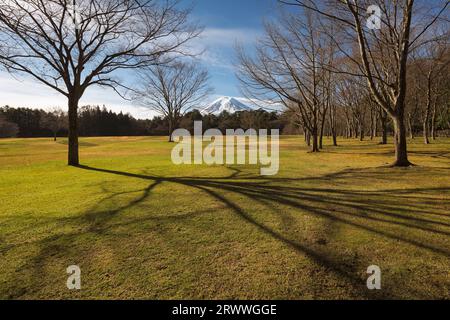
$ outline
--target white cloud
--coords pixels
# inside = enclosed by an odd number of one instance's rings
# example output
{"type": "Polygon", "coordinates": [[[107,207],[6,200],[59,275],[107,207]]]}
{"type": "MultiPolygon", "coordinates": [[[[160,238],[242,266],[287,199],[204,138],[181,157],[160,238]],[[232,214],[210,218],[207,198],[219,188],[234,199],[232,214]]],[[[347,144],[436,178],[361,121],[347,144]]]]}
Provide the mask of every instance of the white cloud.
{"type": "MultiPolygon", "coordinates": [[[[9,74],[4,72],[0,72],[0,106],[8,105],[12,107],[19,107],[40,108],[49,110],[53,108],[58,108],[66,109],[67,105],[67,100],[64,96],[33,79],[29,78],[20,78],[14,77],[9,74]]],[[[92,87],[88,89],[80,102],[80,106],[85,105],[104,105],[109,109],[118,112],[130,113],[135,117],[140,119],[151,118],[156,115],[154,112],[135,105],[131,102],[123,99],[110,88],[92,87]]]]}
{"type": "Polygon", "coordinates": [[[233,46],[236,41],[246,43],[255,41],[261,34],[261,32],[255,29],[237,28],[225,29],[227,28],[206,28],[199,39],[206,40],[208,44],[212,46],[233,46]]]}
{"type": "Polygon", "coordinates": [[[234,70],[233,61],[235,44],[240,43],[244,45],[252,44],[261,34],[257,29],[236,28],[206,28],[201,35],[201,36],[191,42],[189,46],[192,52],[203,52],[198,58],[209,67],[225,69],[225,73],[234,70]]]}
{"type": "MultiPolygon", "coordinates": [[[[208,68],[214,68],[214,74],[229,75],[233,70],[234,45],[239,42],[245,45],[253,43],[260,35],[259,31],[255,29],[235,28],[206,28],[200,37],[192,41],[189,46],[192,52],[203,52],[199,58],[208,68]]],[[[65,97],[52,89],[31,78],[20,75],[13,76],[5,72],[0,72],[0,106],[23,107],[48,109],[52,109],[57,107],[66,109],[67,101],[65,97]]],[[[107,108],[117,112],[121,111],[132,114],[134,117],[143,119],[155,116],[155,112],[136,105],[129,101],[124,100],[111,89],[107,88],[91,87],[87,91],[80,102],[80,105],[105,105],[107,108]]]]}

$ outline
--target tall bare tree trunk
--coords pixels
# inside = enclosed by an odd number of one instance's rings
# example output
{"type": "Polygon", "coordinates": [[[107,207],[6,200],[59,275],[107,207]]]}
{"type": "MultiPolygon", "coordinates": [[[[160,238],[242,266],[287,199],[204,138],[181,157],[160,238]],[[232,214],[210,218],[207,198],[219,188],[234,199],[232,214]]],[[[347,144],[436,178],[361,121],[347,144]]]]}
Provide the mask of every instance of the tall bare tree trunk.
{"type": "Polygon", "coordinates": [[[71,95],[73,96],[69,96],[68,107],[69,128],[68,133],[68,165],[73,166],[79,166],[79,154],[78,131],[78,106],[79,98],[75,95],[71,95]]]}
{"type": "Polygon", "coordinates": [[[425,144],[429,144],[429,112],[428,107],[425,113],[425,116],[423,120],[423,136],[424,142],[425,144]]]}
{"type": "Polygon", "coordinates": [[[362,121],[359,122],[360,141],[363,141],[364,139],[365,134],[365,130],[364,125],[362,121]]]}
{"type": "Polygon", "coordinates": [[[329,120],[330,130],[332,137],[333,142],[333,146],[337,146],[337,137],[336,118],[336,109],[335,105],[332,105],[330,109],[329,116],[329,120]]]}
{"type": "Polygon", "coordinates": [[[352,137],[352,133],[351,126],[348,120],[347,119],[347,124],[346,137],[347,139],[352,137]]]}
{"type": "Polygon", "coordinates": [[[408,113],[407,120],[408,127],[410,138],[410,139],[414,139],[414,133],[413,131],[411,117],[412,119],[411,113],[408,113]]]}
{"type": "Polygon", "coordinates": [[[305,139],[305,141],[308,147],[311,146],[311,135],[309,131],[309,130],[304,129],[305,139]]]}
{"type": "Polygon", "coordinates": [[[326,115],[326,111],[328,110],[324,110],[324,115],[323,113],[322,120],[320,130],[319,147],[319,149],[323,149],[323,140],[324,130],[326,115]]]}
{"type": "Polygon", "coordinates": [[[173,137],[173,133],[176,129],[179,123],[179,119],[175,116],[169,116],[168,119],[168,127],[169,125],[168,132],[169,136],[168,138],[168,142],[174,142],[173,137]]]}
{"type": "Polygon", "coordinates": [[[433,140],[436,140],[436,107],[437,102],[435,100],[434,102],[432,111],[431,122],[431,135],[433,140]]]}
{"type": "Polygon", "coordinates": [[[323,149],[323,127],[320,131],[319,138],[319,149],[323,149]]]}
{"type": "Polygon", "coordinates": [[[423,120],[423,134],[424,142],[425,144],[429,144],[429,123],[431,110],[432,100],[432,71],[431,69],[428,73],[427,78],[427,103],[425,113],[423,120]]]}
{"type": "Polygon", "coordinates": [[[370,110],[370,140],[373,140],[374,136],[374,125],[375,123],[374,118],[377,118],[373,116],[375,115],[374,114],[373,110],[370,110]]]}
{"type": "Polygon", "coordinates": [[[382,145],[386,145],[387,143],[387,114],[383,109],[381,112],[381,118],[380,116],[381,121],[382,131],[382,138],[381,143],[382,145]]]}
{"type": "Polygon", "coordinates": [[[319,129],[315,128],[314,129],[311,135],[312,135],[312,152],[319,152],[320,150],[319,151],[318,134],[318,130],[319,129]]]}
{"type": "MultiPolygon", "coordinates": [[[[404,116],[403,112],[399,112],[393,119],[395,132],[394,139],[395,151],[395,155],[396,159],[392,166],[406,167],[411,165],[408,159],[407,148],[406,129],[404,121],[404,116]]],[[[399,103],[404,103],[400,101],[399,103]]]]}
{"type": "Polygon", "coordinates": [[[332,134],[333,146],[338,146],[337,141],[337,135],[335,130],[333,130],[332,134]]]}
{"type": "Polygon", "coordinates": [[[378,135],[378,113],[375,112],[374,125],[374,129],[373,133],[374,137],[377,137],[378,135]]]}
{"type": "Polygon", "coordinates": [[[337,132],[335,120],[333,113],[334,113],[332,109],[330,111],[330,128],[333,144],[333,146],[337,146],[337,132]]]}
{"type": "Polygon", "coordinates": [[[169,118],[168,121],[168,142],[173,142],[172,134],[173,132],[173,120],[169,118]]]}

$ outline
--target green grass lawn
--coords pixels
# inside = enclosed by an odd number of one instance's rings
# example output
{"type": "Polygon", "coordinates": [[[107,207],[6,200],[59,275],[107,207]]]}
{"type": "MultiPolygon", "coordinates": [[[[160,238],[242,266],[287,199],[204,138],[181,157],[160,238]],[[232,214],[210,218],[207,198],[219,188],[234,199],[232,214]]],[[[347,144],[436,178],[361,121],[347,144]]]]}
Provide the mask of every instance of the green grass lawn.
{"type": "Polygon", "coordinates": [[[0,139],[0,299],[50,298],[187,299],[295,299],[450,298],[450,139],[440,139],[426,147],[420,138],[410,143],[410,160],[418,166],[407,168],[388,168],[383,166],[393,161],[393,145],[382,146],[373,141],[340,140],[340,147],[327,147],[319,154],[307,153],[302,137],[282,137],[280,149],[280,173],[275,176],[259,176],[259,168],[251,166],[172,165],[170,158],[171,145],[164,138],[132,137],[82,138],[80,153],[83,168],[66,167],[66,143],[43,139],[0,139]],[[366,287],[366,270],[369,265],[379,265],[382,272],[382,290],[369,291],[366,287]],[[71,264],[79,265],[82,272],[82,290],[68,291],[66,268],[71,264]]]}

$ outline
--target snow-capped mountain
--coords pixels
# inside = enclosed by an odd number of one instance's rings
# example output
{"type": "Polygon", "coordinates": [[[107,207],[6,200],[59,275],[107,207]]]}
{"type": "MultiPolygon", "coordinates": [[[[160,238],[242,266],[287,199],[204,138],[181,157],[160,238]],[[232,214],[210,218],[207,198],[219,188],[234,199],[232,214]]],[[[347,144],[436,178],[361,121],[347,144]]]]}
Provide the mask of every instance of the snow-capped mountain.
{"type": "Polygon", "coordinates": [[[220,97],[220,98],[214,101],[207,107],[201,111],[201,113],[206,114],[211,114],[218,115],[224,111],[226,111],[230,113],[234,113],[240,111],[252,110],[252,108],[243,103],[237,99],[232,97],[220,97]]]}

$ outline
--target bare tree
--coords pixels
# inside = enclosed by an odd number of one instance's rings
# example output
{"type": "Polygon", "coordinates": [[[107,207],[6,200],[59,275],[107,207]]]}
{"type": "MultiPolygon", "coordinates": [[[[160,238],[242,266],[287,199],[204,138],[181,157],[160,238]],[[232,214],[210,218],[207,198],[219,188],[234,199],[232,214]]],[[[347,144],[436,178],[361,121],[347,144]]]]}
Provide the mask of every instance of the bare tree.
{"type": "Polygon", "coordinates": [[[366,120],[366,113],[368,108],[369,102],[369,98],[367,92],[362,85],[363,84],[357,82],[355,78],[349,77],[341,77],[339,85],[339,96],[342,107],[346,109],[347,115],[351,120],[349,122],[353,124],[352,132],[356,135],[355,136],[360,138],[360,142],[364,140],[366,120]]]}
{"type": "MultiPolygon", "coordinates": [[[[436,139],[438,127],[442,130],[450,130],[450,68],[450,64],[447,64],[446,68],[442,72],[442,76],[439,80],[436,88],[437,96],[437,100],[432,113],[431,134],[434,141],[436,139]]],[[[450,60],[450,53],[449,46],[447,46],[446,61],[450,60]]]]}
{"type": "Polygon", "coordinates": [[[413,55],[413,79],[415,95],[420,94],[425,99],[418,99],[419,104],[422,106],[422,121],[424,144],[430,144],[430,129],[432,132],[434,138],[434,132],[436,113],[438,106],[440,96],[445,92],[439,84],[445,83],[445,77],[448,77],[448,69],[450,62],[450,52],[448,44],[449,31],[447,29],[440,39],[431,39],[424,45],[422,49],[413,55]],[[422,104],[420,100],[424,100],[422,104]]]}
{"type": "MultiPolygon", "coordinates": [[[[333,145],[337,147],[337,140],[335,124],[336,102],[334,100],[336,96],[337,82],[336,83],[337,78],[331,69],[335,68],[336,48],[330,38],[325,38],[329,41],[324,41],[324,46],[320,53],[321,57],[318,61],[321,64],[319,68],[322,74],[322,79],[321,83],[323,87],[321,105],[322,103],[321,114],[321,125],[319,143],[319,148],[323,149],[323,138],[325,126],[327,122],[326,117],[328,112],[330,119],[329,124],[331,133],[333,137],[333,145]]],[[[330,28],[333,30],[333,26],[327,26],[330,28]]]]}
{"type": "Polygon", "coordinates": [[[319,137],[322,121],[325,121],[325,112],[328,100],[326,96],[329,91],[328,77],[323,66],[331,63],[332,50],[326,50],[327,43],[320,31],[320,25],[314,12],[309,11],[299,15],[286,14],[279,19],[278,24],[268,22],[265,26],[265,37],[257,43],[255,57],[247,55],[242,48],[238,47],[238,58],[240,63],[237,76],[242,85],[242,91],[248,98],[263,99],[283,104],[286,108],[297,114],[306,130],[305,135],[309,133],[312,139],[312,152],[319,152],[319,137]]]}
{"type": "Polygon", "coordinates": [[[329,118],[329,127],[333,142],[333,146],[338,146],[337,140],[338,130],[337,125],[338,127],[338,106],[335,100],[332,100],[330,105],[329,118]]]}
{"type": "MultiPolygon", "coordinates": [[[[407,65],[410,52],[419,46],[421,38],[446,10],[448,6],[448,1],[443,1],[438,8],[429,8],[427,16],[421,14],[420,21],[413,22],[413,17],[419,16],[415,11],[414,0],[393,1],[389,0],[332,0],[321,2],[310,0],[279,0],[283,3],[297,6],[304,10],[312,10],[322,16],[331,20],[345,28],[346,34],[351,41],[357,41],[359,56],[357,60],[352,58],[352,47],[344,44],[343,39],[335,40],[341,51],[359,67],[359,71],[355,76],[365,78],[372,97],[377,103],[390,117],[394,124],[395,136],[395,151],[396,159],[392,166],[407,166],[411,164],[408,159],[406,133],[406,129],[404,121],[405,106],[407,65]],[[373,8],[373,5],[377,5],[381,12],[380,20],[381,24],[380,31],[367,27],[368,8],[373,8]]],[[[429,2],[428,7],[433,6],[429,2]]]]}
{"type": "Polygon", "coordinates": [[[195,107],[200,108],[205,99],[212,90],[208,85],[209,77],[208,72],[195,63],[179,62],[164,66],[159,65],[145,69],[140,73],[141,83],[140,88],[136,90],[135,100],[141,105],[149,109],[154,111],[167,118],[169,126],[169,142],[172,142],[172,134],[178,125],[181,117],[188,111],[195,107]]]}
{"type": "Polygon", "coordinates": [[[406,106],[407,122],[410,139],[414,139],[415,127],[419,117],[422,94],[420,88],[421,86],[420,81],[419,69],[415,67],[416,62],[412,60],[412,65],[408,73],[408,89],[406,106]]]}
{"type": "Polygon", "coordinates": [[[10,0],[0,2],[0,43],[4,43],[7,48],[0,53],[0,62],[7,70],[30,76],[67,97],[69,122],[68,165],[79,165],[78,142],[78,103],[88,88],[94,85],[110,87],[123,96],[129,86],[126,82],[118,78],[117,71],[122,70],[121,75],[124,71],[154,64],[163,56],[180,51],[185,43],[198,35],[201,30],[188,22],[190,10],[177,10],[177,0],[158,1],[154,0],[10,0]]]}
{"type": "Polygon", "coordinates": [[[43,118],[41,118],[40,123],[41,127],[52,131],[54,140],[55,142],[57,139],[57,135],[59,131],[66,129],[68,129],[68,120],[67,115],[63,110],[59,109],[56,109],[52,111],[45,114],[43,118]]]}

